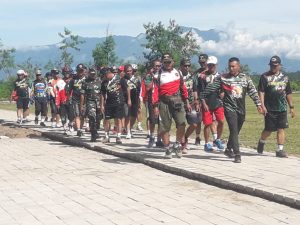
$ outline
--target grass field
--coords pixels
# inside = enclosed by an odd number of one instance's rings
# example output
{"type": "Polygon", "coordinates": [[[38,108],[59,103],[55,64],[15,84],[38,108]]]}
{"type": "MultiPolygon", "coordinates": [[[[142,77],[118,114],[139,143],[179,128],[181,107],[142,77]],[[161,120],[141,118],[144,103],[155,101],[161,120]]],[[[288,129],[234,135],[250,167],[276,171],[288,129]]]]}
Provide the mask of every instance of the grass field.
{"type": "MultiPolygon", "coordinates": [[[[258,113],[254,104],[250,98],[247,98],[246,104],[246,108],[247,112],[246,119],[240,134],[240,141],[241,145],[256,148],[259,137],[264,126],[264,120],[263,116],[258,113]]],[[[289,119],[289,129],[286,129],[286,137],[285,150],[290,154],[296,155],[300,156],[300,137],[298,140],[298,131],[300,135],[300,93],[296,94],[293,94],[293,100],[295,107],[296,113],[296,117],[292,119],[289,114],[288,121],[289,119]]],[[[277,147],[276,142],[276,131],[268,139],[265,147],[267,151],[275,151],[277,147]]],[[[11,104],[7,103],[0,103],[0,109],[14,110],[15,112],[16,108],[14,103],[11,104]]],[[[228,129],[226,123],[224,131],[223,138],[226,139],[228,138],[228,129]]],[[[145,129],[145,121],[143,121],[143,126],[145,129]]],[[[33,112],[33,108],[29,111],[33,112]]],[[[203,136],[201,139],[203,140],[203,136]]],[[[174,124],[173,129],[174,131],[174,124]]]]}

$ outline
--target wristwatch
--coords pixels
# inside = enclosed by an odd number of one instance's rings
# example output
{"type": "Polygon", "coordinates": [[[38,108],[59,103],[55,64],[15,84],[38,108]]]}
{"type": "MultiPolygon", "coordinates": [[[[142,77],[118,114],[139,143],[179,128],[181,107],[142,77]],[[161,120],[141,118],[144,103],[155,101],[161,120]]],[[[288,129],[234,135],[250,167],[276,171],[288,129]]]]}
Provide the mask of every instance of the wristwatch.
{"type": "Polygon", "coordinates": [[[293,105],[288,108],[293,109],[294,109],[294,106],[293,105]]]}

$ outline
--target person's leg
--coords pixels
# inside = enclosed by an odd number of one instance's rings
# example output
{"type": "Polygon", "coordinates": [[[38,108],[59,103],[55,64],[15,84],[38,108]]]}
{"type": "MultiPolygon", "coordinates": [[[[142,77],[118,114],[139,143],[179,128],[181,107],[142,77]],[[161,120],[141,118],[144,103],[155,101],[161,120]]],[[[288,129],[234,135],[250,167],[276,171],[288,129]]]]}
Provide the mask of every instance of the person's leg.
{"type": "Polygon", "coordinates": [[[195,145],[200,145],[200,139],[201,127],[201,123],[202,122],[198,123],[196,128],[195,135],[195,145]]]}
{"type": "Polygon", "coordinates": [[[24,119],[27,123],[28,122],[27,118],[29,115],[29,98],[23,98],[23,104],[22,102],[23,106],[23,121],[24,119]]]}
{"type": "Polygon", "coordinates": [[[216,121],[215,123],[217,124],[216,131],[216,133],[214,137],[214,143],[218,148],[219,150],[223,150],[224,148],[223,144],[221,140],[222,132],[223,134],[224,122],[224,118],[225,120],[224,113],[224,109],[223,107],[219,107],[213,111],[216,121]]]}
{"type": "Polygon", "coordinates": [[[35,124],[38,124],[38,118],[41,111],[42,103],[38,98],[35,100],[35,124]]]}
{"type": "Polygon", "coordinates": [[[209,152],[213,150],[212,145],[209,143],[210,133],[213,128],[213,116],[211,111],[203,111],[202,114],[202,118],[204,126],[204,139],[205,141],[204,150],[209,152]]]}
{"type": "Polygon", "coordinates": [[[159,113],[161,118],[160,123],[160,132],[163,144],[167,148],[166,151],[166,156],[169,157],[169,153],[170,153],[168,148],[169,148],[170,141],[169,132],[171,128],[172,120],[171,114],[170,114],[168,105],[162,102],[160,102],[159,109],[159,113]]]}
{"type": "Polygon", "coordinates": [[[23,108],[22,102],[21,98],[18,98],[16,102],[17,110],[17,123],[21,123],[22,122],[23,108]]]}
{"type": "Polygon", "coordinates": [[[217,121],[217,139],[221,139],[224,127],[224,120],[220,120],[222,121],[217,121]]]}
{"type": "Polygon", "coordinates": [[[229,111],[225,113],[225,115],[229,130],[229,138],[228,142],[227,147],[228,152],[226,151],[223,153],[229,157],[231,157],[233,156],[231,150],[232,149],[235,155],[240,155],[239,148],[238,135],[239,131],[238,126],[238,116],[236,112],[233,112],[229,111]]]}

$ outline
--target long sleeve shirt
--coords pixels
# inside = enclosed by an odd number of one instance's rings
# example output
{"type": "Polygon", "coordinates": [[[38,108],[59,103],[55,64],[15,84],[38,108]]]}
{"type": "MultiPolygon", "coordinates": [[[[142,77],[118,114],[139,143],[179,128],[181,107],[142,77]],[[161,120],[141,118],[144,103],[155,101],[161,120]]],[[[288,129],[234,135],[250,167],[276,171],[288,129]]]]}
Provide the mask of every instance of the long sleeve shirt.
{"type": "Polygon", "coordinates": [[[256,89],[250,77],[240,72],[236,77],[228,73],[222,75],[215,80],[215,82],[207,86],[205,90],[201,94],[201,99],[205,98],[211,93],[220,91],[224,92],[223,104],[225,111],[230,111],[237,112],[241,114],[246,114],[245,107],[245,97],[247,93],[257,107],[262,104],[260,100],[256,89]]]}

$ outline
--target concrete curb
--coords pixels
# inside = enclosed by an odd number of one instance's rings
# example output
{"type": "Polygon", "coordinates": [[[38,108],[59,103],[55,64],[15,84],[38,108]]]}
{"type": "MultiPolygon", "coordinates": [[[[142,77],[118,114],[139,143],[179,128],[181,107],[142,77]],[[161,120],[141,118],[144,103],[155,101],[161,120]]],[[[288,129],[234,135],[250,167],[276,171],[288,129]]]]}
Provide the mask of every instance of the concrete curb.
{"type": "Polygon", "coordinates": [[[194,172],[168,165],[152,160],[145,154],[124,152],[125,151],[117,149],[112,146],[106,145],[104,147],[100,146],[96,146],[91,143],[86,143],[79,139],[69,138],[60,134],[49,132],[42,132],[42,136],[46,137],[50,139],[65,143],[73,146],[84,147],[88,149],[102,153],[108,154],[138,162],[163,171],[166,172],[202,182],[225,189],[233,190],[233,191],[258,197],[271,201],[275,202],[298,209],[300,209],[300,200],[295,198],[288,197],[283,195],[274,193],[257,188],[228,181],[223,179],[210,176],[200,172],[194,172]]]}

